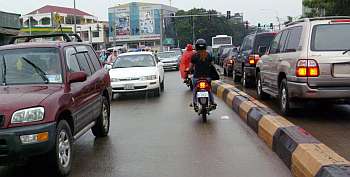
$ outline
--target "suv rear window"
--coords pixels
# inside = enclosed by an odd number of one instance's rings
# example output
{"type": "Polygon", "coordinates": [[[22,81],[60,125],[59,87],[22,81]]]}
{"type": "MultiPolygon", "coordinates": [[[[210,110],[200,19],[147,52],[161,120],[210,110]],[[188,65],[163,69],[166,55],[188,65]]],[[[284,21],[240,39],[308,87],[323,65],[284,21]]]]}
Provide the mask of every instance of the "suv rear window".
{"type": "Polygon", "coordinates": [[[52,83],[59,84],[63,83],[62,71],[61,64],[59,56],[58,49],[54,48],[29,48],[25,49],[20,49],[8,50],[0,51],[0,66],[2,74],[1,75],[0,82],[4,84],[47,84],[52,83]]]}
{"type": "Polygon", "coordinates": [[[350,49],[350,24],[321,24],[323,25],[318,25],[314,26],[313,31],[311,45],[311,50],[316,51],[344,51],[348,49],[350,49]]]}
{"type": "Polygon", "coordinates": [[[257,35],[255,39],[254,46],[254,53],[258,53],[258,50],[260,46],[264,46],[268,48],[270,46],[273,39],[275,35],[273,34],[264,34],[260,35],[257,35]]]}

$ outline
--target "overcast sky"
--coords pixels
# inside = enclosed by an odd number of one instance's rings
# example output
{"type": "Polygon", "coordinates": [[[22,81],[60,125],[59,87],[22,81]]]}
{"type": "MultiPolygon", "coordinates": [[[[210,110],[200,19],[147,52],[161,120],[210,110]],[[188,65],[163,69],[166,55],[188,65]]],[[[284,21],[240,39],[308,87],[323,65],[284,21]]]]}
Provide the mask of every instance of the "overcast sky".
{"type": "MultiPolygon", "coordinates": [[[[214,9],[224,13],[229,10],[230,10],[233,15],[236,12],[243,13],[246,20],[255,25],[259,22],[267,24],[271,22],[276,23],[277,16],[285,20],[287,15],[296,17],[301,15],[302,11],[302,0],[172,0],[172,6],[176,7],[180,9],[187,10],[195,7],[197,8],[214,9]]],[[[22,14],[26,14],[47,4],[60,6],[73,7],[73,0],[0,0],[0,11],[12,12],[22,14]]],[[[108,20],[107,8],[122,3],[133,2],[130,0],[76,0],[77,8],[97,16],[101,20],[108,20]]],[[[168,0],[132,0],[137,2],[144,2],[161,3],[169,5],[170,1],[168,0]]]]}

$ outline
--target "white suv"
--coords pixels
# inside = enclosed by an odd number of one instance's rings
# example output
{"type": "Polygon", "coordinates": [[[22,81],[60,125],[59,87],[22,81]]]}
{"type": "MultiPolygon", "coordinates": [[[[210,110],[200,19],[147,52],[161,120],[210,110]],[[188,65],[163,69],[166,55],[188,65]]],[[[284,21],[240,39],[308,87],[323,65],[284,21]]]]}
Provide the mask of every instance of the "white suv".
{"type": "Polygon", "coordinates": [[[327,100],[345,100],[350,99],[350,17],[320,17],[322,18],[304,19],[287,25],[287,28],[279,32],[272,43],[268,54],[263,56],[257,65],[257,91],[258,97],[263,98],[268,94],[279,99],[281,114],[288,114],[293,103],[300,101],[320,99],[327,100]]]}

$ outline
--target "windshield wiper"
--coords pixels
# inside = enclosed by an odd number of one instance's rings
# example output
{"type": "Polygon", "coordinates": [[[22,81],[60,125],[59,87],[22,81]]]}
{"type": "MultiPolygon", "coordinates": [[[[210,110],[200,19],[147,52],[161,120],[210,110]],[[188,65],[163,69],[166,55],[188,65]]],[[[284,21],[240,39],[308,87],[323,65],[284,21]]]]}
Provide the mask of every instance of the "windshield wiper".
{"type": "Polygon", "coordinates": [[[22,59],[32,66],[37,72],[45,82],[47,85],[49,82],[49,80],[44,71],[29,60],[27,58],[23,57],[22,58],[22,59]]]}
{"type": "Polygon", "coordinates": [[[3,74],[3,80],[2,80],[4,87],[6,84],[6,65],[5,58],[3,55],[2,59],[3,65],[3,71],[2,76],[3,74]]]}
{"type": "Polygon", "coordinates": [[[343,54],[344,55],[350,51],[350,49],[348,49],[344,51],[343,54]]]}

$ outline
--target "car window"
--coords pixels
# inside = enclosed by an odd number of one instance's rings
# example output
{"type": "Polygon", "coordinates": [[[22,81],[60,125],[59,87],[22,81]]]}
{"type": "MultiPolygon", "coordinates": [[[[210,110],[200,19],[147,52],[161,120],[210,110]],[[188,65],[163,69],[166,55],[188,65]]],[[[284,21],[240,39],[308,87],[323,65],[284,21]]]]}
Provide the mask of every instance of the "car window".
{"type": "Polygon", "coordinates": [[[75,55],[76,51],[74,47],[66,47],[65,50],[66,61],[69,73],[70,72],[77,72],[81,71],[75,55]]]}
{"type": "Polygon", "coordinates": [[[250,50],[253,46],[253,36],[247,36],[247,37],[244,44],[242,49],[243,51],[250,50]]]}
{"type": "Polygon", "coordinates": [[[344,51],[350,49],[350,24],[326,24],[322,25],[318,25],[314,26],[312,34],[311,46],[311,50],[316,51],[344,51]]]}
{"type": "Polygon", "coordinates": [[[281,53],[285,52],[285,46],[289,32],[290,31],[287,30],[283,31],[283,32],[281,36],[280,43],[279,41],[278,49],[279,53],[281,53]]]}
{"type": "Polygon", "coordinates": [[[277,35],[274,39],[271,45],[270,51],[269,52],[270,54],[274,54],[279,52],[278,50],[279,42],[281,38],[282,33],[281,33],[277,34],[277,35]]]}
{"type": "Polygon", "coordinates": [[[0,52],[0,67],[2,70],[1,81],[8,85],[15,84],[40,84],[59,83],[63,83],[62,71],[61,62],[59,55],[58,49],[54,48],[26,48],[28,49],[23,49],[5,50],[0,52]]]}
{"type": "Polygon", "coordinates": [[[82,71],[85,71],[88,76],[91,76],[92,72],[85,56],[85,53],[78,53],[76,54],[77,60],[82,71]]]}
{"type": "Polygon", "coordinates": [[[86,52],[87,53],[84,53],[85,56],[87,60],[91,70],[92,74],[96,72],[97,70],[94,66],[91,59],[90,55],[86,52]]]}
{"type": "Polygon", "coordinates": [[[156,65],[155,62],[154,57],[153,59],[152,55],[142,54],[144,55],[139,54],[141,55],[135,55],[119,56],[115,63],[113,64],[113,68],[122,68],[139,67],[153,67],[156,65]]]}
{"type": "Polygon", "coordinates": [[[101,64],[95,53],[91,47],[89,46],[86,48],[88,49],[88,53],[95,69],[97,70],[101,69],[101,64]]]}
{"type": "Polygon", "coordinates": [[[263,46],[268,48],[271,44],[272,41],[274,37],[274,34],[272,33],[269,33],[265,34],[261,34],[256,36],[254,43],[254,53],[258,53],[259,47],[263,46]]]}
{"type": "Polygon", "coordinates": [[[303,28],[301,26],[299,27],[295,27],[290,29],[289,28],[290,32],[287,42],[285,50],[287,52],[294,52],[298,50],[300,42],[302,31],[303,28]]]}
{"type": "Polygon", "coordinates": [[[177,56],[175,52],[171,51],[173,52],[160,52],[157,54],[159,58],[173,58],[177,56]]]}

